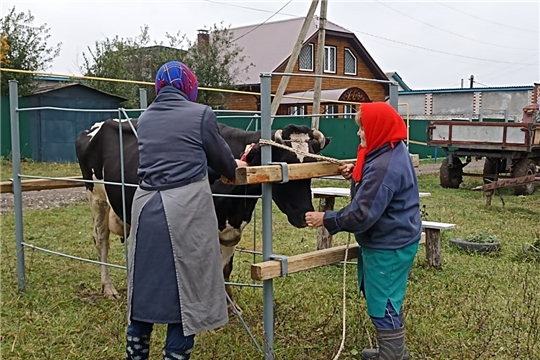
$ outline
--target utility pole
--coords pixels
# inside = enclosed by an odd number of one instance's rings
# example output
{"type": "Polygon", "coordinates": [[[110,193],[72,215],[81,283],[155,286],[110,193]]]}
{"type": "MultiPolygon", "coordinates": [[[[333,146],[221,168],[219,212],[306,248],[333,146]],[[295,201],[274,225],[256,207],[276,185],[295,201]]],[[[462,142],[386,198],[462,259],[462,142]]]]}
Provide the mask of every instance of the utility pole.
{"type": "MultiPolygon", "coordinates": [[[[318,42],[317,49],[317,55],[316,60],[315,71],[316,75],[322,75],[323,71],[324,59],[325,51],[325,38],[327,15],[327,10],[328,0],[321,0],[321,4],[319,24],[318,42]]],[[[315,80],[313,105],[312,110],[312,114],[320,114],[320,103],[322,83],[322,77],[316,77],[315,80]]],[[[319,117],[312,117],[312,125],[311,127],[318,130],[319,128],[319,117]]]]}
{"type": "MultiPolygon", "coordinates": [[[[300,52],[304,40],[318,4],[319,0],[312,0],[312,2],[299,34],[296,42],[293,48],[292,53],[288,61],[286,68],[284,72],[287,73],[292,73],[300,52]]],[[[271,108],[271,121],[273,124],[274,117],[276,114],[288,83],[289,81],[289,76],[282,76],[281,80],[273,100],[271,108]]]]}

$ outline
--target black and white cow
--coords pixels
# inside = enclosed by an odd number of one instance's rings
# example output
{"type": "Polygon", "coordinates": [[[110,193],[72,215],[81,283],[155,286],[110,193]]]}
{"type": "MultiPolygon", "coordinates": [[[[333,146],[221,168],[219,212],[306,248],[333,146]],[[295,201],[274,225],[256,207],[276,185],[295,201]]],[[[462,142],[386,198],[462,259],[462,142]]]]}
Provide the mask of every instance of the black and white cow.
{"type": "MultiPolygon", "coordinates": [[[[103,180],[107,182],[121,182],[120,161],[119,121],[114,119],[94,124],[90,130],[83,131],[76,140],[76,151],[83,178],[87,180],[103,180]]],[[[86,186],[94,223],[94,239],[100,261],[106,262],[109,248],[109,235],[111,231],[125,239],[123,231],[122,196],[121,187],[117,185],[105,185],[88,183],[86,186]]],[[[229,281],[235,247],[240,241],[243,229],[251,220],[257,198],[248,198],[214,197],[215,210],[217,215],[225,282],[229,281]]],[[[304,218],[305,213],[313,210],[311,192],[311,179],[293,181],[283,184],[273,183],[272,188],[273,200],[292,225],[299,228],[306,226],[304,218]]],[[[318,153],[331,142],[320,131],[312,130],[305,126],[289,125],[272,133],[272,140],[309,153],[318,153]]],[[[261,164],[260,131],[246,131],[219,124],[221,134],[235,155],[239,158],[244,152],[247,145],[256,144],[246,155],[246,161],[252,166],[261,164]]],[[[137,139],[126,119],[121,122],[124,146],[124,181],[128,184],[138,184],[137,168],[139,164],[137,139]]],[[[240,195],[261,195],[261,185],[232,185],[216,181],[212,186],[212,193],[217,194],[240,195]]],[[[313,162],[313,158],[306,157],[272,146],[272,161],[290,163],[313,162]]],[[[106,266],[101,266],[101,280],[104,297],[117,298],[118,294],[112,283],[106,266]]],[[[135,187],[125,187],[126,205],[126,225],[131,224],[131,206],[135,187]]],[[[232,298],[230,288],[226,286],[227,292],[232,298]]],[[[137,120],[131,120],[136,129],[137,120]]],[[[127,231],[129,235],[129,225],[127,231]]]]}

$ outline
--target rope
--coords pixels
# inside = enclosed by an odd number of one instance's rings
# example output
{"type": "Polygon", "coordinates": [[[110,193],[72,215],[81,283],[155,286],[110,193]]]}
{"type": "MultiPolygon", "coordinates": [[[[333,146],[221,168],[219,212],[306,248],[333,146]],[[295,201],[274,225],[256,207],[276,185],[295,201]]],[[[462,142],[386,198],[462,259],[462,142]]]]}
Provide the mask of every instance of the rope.
{"type": "MultiPolygon", "coordinates": [[[[349,247],[351,238],[351,234],[349,232],[348,238],[343,264],[343,275],[342,298],[342,338],[340,346],[337,353],[333,359],[333,360],[337,360],[340,356],[344,348],[345,341],[346,335],[346,271],[349,247]]],[[[341,165],[345,165],[346,162],[333,158],[315,154],[308,153],[276,142],[271,140],[261,139],[258,142],[262,145],[269,145],[277,147],[294,153],[305,157],[309,157],[329,162],[334,164],[341,165]]],[[[291,142],[304,142],[301,140],[296,141],[292,140],[284,140],[291,142]]]]}
{"type": "MultiPolygon", "coordinates": [[[[327,161],[334,164],[341,165],[345,165],[346,162],[333,158],[324,156],[322,155],[314,154],[302,151],[297,149],[293,149],[292,147],[278,143],[272,140],[260,139],[259,142],[262,145],[269,145],[277,147],[294,153],[306,157],[314,158],[320,160],[327,161]]],[[[295,141],[289,140],[283,140],[290,143],[295,141]]]]}

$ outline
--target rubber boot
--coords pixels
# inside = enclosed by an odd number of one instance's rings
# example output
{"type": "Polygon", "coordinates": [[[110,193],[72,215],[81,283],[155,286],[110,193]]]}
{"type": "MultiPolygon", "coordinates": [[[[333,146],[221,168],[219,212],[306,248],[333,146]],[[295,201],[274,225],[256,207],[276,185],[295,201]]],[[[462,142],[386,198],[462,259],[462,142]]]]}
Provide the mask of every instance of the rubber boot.
{"type": "MultiPolygon", "coordinates": [[[[361,355],[362,360],[378,360],[379,358],[379,349],[366,349],[362,350],[361,355]]],[[[402,323],[403,335],[404,337],[405,335],[405,331],[404,327],[405,321],[404,313],[402,312],[399,316],[400,322],[402,323]]],[[[410,354],[405,344],[405,346],[404,353],[402,359],[403,360],[409,360],[410,358],[410,354]]],[[[396,330],[400,330],[401,329],[396,329],[396,330]]]]}
{"type": "Polygon", "coordinates": [[[164,349],[163,352],[163,360],[189,360],[190,356],[191,350],[187,350],[187,351],[181,353],[179,352],[174,352],[164,349]]]}
{"type": "Polygon", "coordinates": [[[150,339],[150,335],[144,335],[139,337],[133,336],[128,335],[126,345],[126,360],[149,360],[150,339]]]}

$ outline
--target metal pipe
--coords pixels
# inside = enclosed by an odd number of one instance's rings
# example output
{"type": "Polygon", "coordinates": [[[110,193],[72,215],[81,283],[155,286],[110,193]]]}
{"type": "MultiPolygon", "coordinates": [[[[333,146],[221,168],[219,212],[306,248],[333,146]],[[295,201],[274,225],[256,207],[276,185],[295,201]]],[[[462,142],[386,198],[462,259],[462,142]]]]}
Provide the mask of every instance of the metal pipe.
{"type": "MultiPolygon", "coordinates": [[[[273,295],[273,279],[263,281],[263,311],[264,335],[266,340],[264,346],[264,360],[273,360],[274,332],[273,295]]],[[[272,183],[262,183],[262,221],[263,261],[268,261],[272,253],[272,183]]],[[[260,77],[261,85],[261,139],[271,140],[271,74],[267,73],[262,73],[260,77]]],[[[261,152],[262,166],[271,162],[271,146],[263,146],[261,152]]]]}
{"type": "Polygon", "coordinates": [[[397,83],[393,82],[391,82],[389,88],[389,103],[397,112],[398,108],[398,87],[397,83]]]}
{"type": "MultiPolygon", "coordinates": [[[[380,83],[397,84],[394,81],[363,78],[353,78],[344,76],[326,75],[309,74],[301,73],[286,73],[274,72],[269,74],[269,75],[274,76],[289,76],[312,77],[317,77],[335,79],[341,79],[346,80],[376,82],[380,83]]],[[[261,90],[261,97],[262,95],[262,88],[261,90]]]]}
{"type": "MultiPolygon", "coordinates": [[[[128,243],[127,238],[130,236],[127,233],[127,226],[126,221],[127,217],[126,204],[125,184],[124,161],[123,133],[122,128],[121,113],[121,109],[118,109],[119,120],[119,132],[120,154],[120,168],[121,182],[122,204],[122,214],[123,218],[122,220],[124,240],[124,249],[126,265],[127,269],[129,267],[128,258],[128,243]]],[[[126,276],[129,276],[128,272],[126,272],[126,276]]],[[[129,282],[129,279],[126,280],[129,282]]]]}
{"type": "Polygon", "coordinates": [[[148,104],[147,97],[147,92],[145,88],[139,88],[140,107],[142,109],[147,109],[148,104]]]}
{"type": "Polygon", "coordinates": [[[12,186],[14,198],[14,212],[16,236],[16,248],[17,270],[18,286],[20,290],[25,290],[25,265],[23,241],[22,201],[22,188],[20,175],[21,169],[21,161],[19,124],[18,101],[18,82],[10,79],[9,84],[10,114],[11,126],[12,156],[12,171],[13,173],[12,186]]]}

